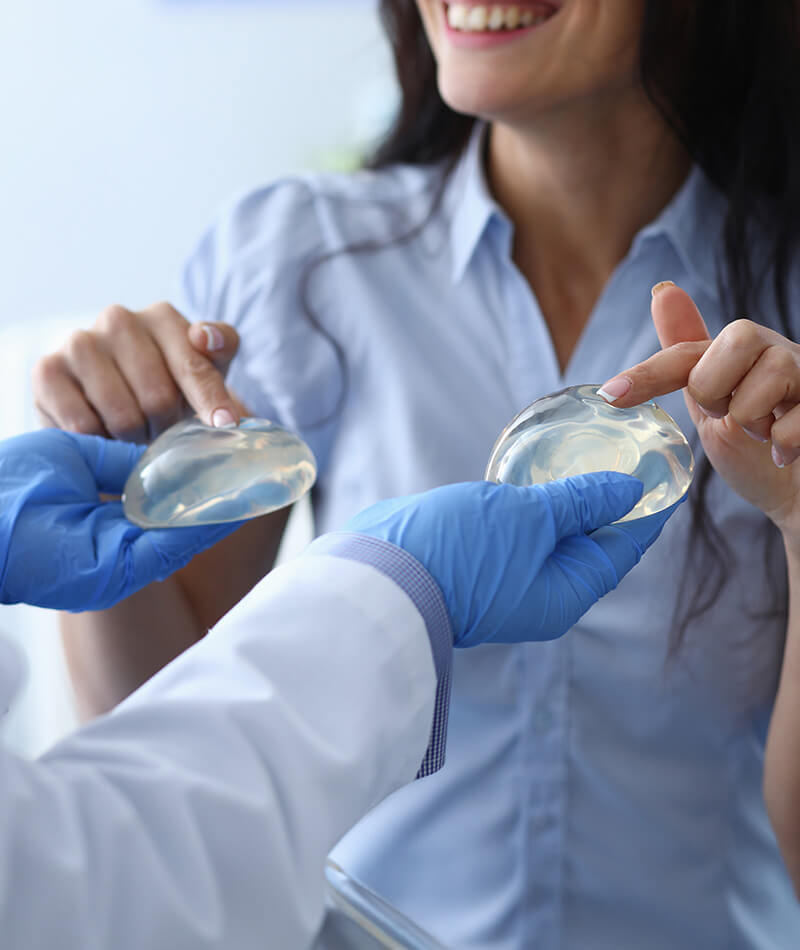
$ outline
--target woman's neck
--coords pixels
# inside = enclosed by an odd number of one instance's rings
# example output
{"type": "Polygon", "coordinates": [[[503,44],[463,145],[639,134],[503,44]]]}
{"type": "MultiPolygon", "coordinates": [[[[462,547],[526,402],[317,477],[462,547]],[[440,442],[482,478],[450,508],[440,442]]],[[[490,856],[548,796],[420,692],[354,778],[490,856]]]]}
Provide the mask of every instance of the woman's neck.
{"type": "Polygon", "coordinates": [[[563,369],[598,298],[612,272],[626,254],[636,233],[662,210],[684,181],[690,165],[688,156],[670,129],[640,92],[631,90],[626,101],[607,108],[595,102],[578,116],[575,109],[559,111],[522,129],[499,123],[493,124],[488,145],[487,173],[492,192],[515,225],[514,260],[535,291],[548,324],[563,369]]]}

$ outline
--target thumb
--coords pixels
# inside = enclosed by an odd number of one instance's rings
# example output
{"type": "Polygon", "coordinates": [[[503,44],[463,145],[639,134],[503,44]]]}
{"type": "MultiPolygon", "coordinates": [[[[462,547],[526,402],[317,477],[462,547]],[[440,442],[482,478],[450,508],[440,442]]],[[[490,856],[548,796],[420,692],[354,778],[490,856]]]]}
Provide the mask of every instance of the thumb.
{"type": "Polygon", "coordinates": [[[627,522],[602,527],[592,533],[590,538],[602,549],[613,565],[619,580],[637,564],[647,549],[657,540],[666,522],[686,499],[686,494],[680,500],[663,511],[627,522]]]}
{"type": "MultiPolygon", "coordinates": [[[[663,281],[653,287],[651,301],[651,315],[662,349],[646,360],[626,370],[604,383],[599,392],[608,401],[618,408],[629,408],[686,387],[692,370],[711,344],[710,334],[696,304],[687,293],[670,281],[663,281]]],[[[693,408],[686,400],[691,413],[693,408]]]]}
{"type": "Polygon", "coordinates": [[[130,473],[145,450],[146,446],[102,438],[96,436],[67,433],[73,440],[80,454],[94,477],[98,492],[113,494],[120,494],[130,473]]]}
{"type": "Polygon", "coordinates": [[[225,373],[239,347],[239,335],[235,328],[223,322],[200,322],[189,325],[188,338],[193,347],[208,358],[220,372],[225,373]]]}
{"type": "Polygon", "coordinates": [[[130,548],[133,566],[132,576],[136,589],[146,586],[154,580],[163,581],[174,572],[185,566],[199,553],[214,545],[241,527],[242,521],[174,528],[140,530],[133,539],[130,548]]]}
{"type": "Polygon", "coordinates": [[[651,315],[662,349],[681,343],[701,341],[707,341],[711,339],[708,329],[693,299],[683,290],[670,281],[664,281],[653,286],[651,301],[651,315]]]}
{"type": "Polygon", "coordinates": [[[711,337],[707,327],[693,299],[684,291],[669,280],[655,285],[652,290],[651,301],[651,316],[665,356],[673,349],[678,351],[696,348],[696,355],[691,353],[679,353],[678,361],[684,360],[686,367],[685,380],[681,379],[681,386],[673,388],[683,388],[685,401],[690,415],[695,425],[700,426],[701,416],[697,406],[685,387],[692,369],[711,342],[711,337]]]}
{"type": "Polygon", "coordinates": [[[627,514],[641,498],[644,486],[639,480],[629,475],[609,471],[584,474],[535,486],[547,496],[554,522],[556,539],[589,533],[601,526],[615,521],[627,514]]]}

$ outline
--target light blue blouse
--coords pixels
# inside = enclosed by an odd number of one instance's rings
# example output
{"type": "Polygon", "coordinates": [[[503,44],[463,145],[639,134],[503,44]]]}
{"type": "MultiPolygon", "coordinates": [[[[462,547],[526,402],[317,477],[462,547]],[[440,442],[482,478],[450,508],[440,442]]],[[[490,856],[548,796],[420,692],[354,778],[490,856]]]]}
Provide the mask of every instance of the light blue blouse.
{"type": "MultiPolygon", "coordinates": [[[[765,519],[715,478],[708,493],[716,525],[732,546],[728,582],[712,609],[693,622],[678,653],[670,652],[676,603],[685,605],[692,589],[682,584],[683,566],[691,555],[692,581],[704,585],[711,573],[711,555],[688,545],[690,505],[684,505],[636,570],[559,642],[459,650],[455,658],[446,766],[382,803],[336,848],[336,860],[451,947],[555,950],[723,950],[800,947],[800,913],[766,817],[761,790],[764,741],[782,650],[782,621],[762,615],[786,594],[782,562],[764,557],[765,519]]],[[[184,271],[181,305],[189,318],[227,320],[239,329],[243,341],[229,380],[256,414],[278,419],[303,433],[319,459],[320,477],[314,500],[317,530],[333,529],[374,500],[481,476],[493,443],[504,424],[533,398],[572,384],[601,382],[659,348],[649,317],[650,286],[671,278],[695,296],[713,332],[723,325],[715,283],[723,202],[697,169],[659,217],[640,232],[606,286],[565,372],[561,373],[537,299],[511,259],[512,226],[488,192],[481,164],[481,134],[477,131],[426,225],[409,234],[428,214],[438,181],[435,169],[397,168],[348,176],[297,175],[237,200],[202,240],[184,271]],[[344,349],[346,378],[328,339],[311,325],[301,305],[302,286],[314,318],[344,349]],[[352,244],[360,250],[331,255],[352,244]]],[[[678,393],[660,400],[688,434],[694,430],[678,393]]]]}

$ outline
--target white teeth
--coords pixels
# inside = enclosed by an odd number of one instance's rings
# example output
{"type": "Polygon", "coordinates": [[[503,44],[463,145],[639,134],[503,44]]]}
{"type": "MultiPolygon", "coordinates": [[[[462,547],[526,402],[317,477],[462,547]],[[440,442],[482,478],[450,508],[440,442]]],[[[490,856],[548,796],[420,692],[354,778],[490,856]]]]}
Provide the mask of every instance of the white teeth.
{"type": "Polygon", "coordinates": [[[478,5],[455,2],[447,5],[447,19],[451,28],[465,32],[498,31],[504,29],[513,30],[539,24],[549,18],[547,13],[537,13],[530,9],[522,9],[515,5],[498,5],[492,4],[478,5]]]}
{"type": "Polygon", "coordinates": [[[488,26],[489,29],[495,31],[502,29],[505,24],[505,15],[503,9],[500,7],[492,7],[491,11],[489,15],[488,26]]]}
{"type": "Polygon", "coordinates": [[[483,31],[487,28],[488,20],[488,12],[485,6],[473,6],[469,13],[467,21],[467,29],[473,31],[483,31]]]}
{"type": "Polygon", "coordinates": [[[467,22],[468,8],[464,4],[451,4],[447,7],[448,21],[451,28],[456,29],[466,29],[467,22]]]}

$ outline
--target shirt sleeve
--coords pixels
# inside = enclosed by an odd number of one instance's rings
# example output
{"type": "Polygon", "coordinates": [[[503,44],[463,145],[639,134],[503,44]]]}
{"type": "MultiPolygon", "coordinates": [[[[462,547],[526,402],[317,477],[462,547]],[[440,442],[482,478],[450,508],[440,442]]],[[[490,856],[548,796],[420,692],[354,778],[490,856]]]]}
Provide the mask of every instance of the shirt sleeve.
{"type": "Polygon", "coordinates": [[[321,923],[324,905],[324,862],[334,842],[383,798],[415,777],[431,730],[436,678],[426,623],[413,598],[382,571],[353,559],[323,555],[300,558],[274,571],[258,586],[259,598],[246,598],[203,640],[157,674],[112,713],[90,724],[34,763],[2,753],[0,792],[0,926],[5,944],[19,950],[50,947],[133,950],[157,944],[180,950],[307,946],[321,923]]]}
{"type": "Polygon", "coordinates": [[[317,194],[311,179],[289,178],[245,195],[228,207],[195,247],[181,274],[176,301],[177,308],[192,322],[203,320],[229,322],[240,334],[240,347],[228,371],[228,385],[254,415],[273,420],[298,433],[312,449],[319,467],[323,469],[336,425],[337,410],[345,390],[345,376],[336,345],[335,297],[323,281],[326,258],[336,241],[323,227],[317,194]]]}
{"type": "Polygon", "coordinates": [[[306,549],[305,555],[326,554],[358,561],[376,568],[403,589],[423,617],[430,642],[437,678],[436,702],[428,747],[417,776],[419,778],[433,774],[444,766],[451,682],[452,650],[454,639],[449,617],[442,592],[432,577],[416,559],[403,549],[388,542],[358,533],[336,532],[321,536],[306,549]]]}

